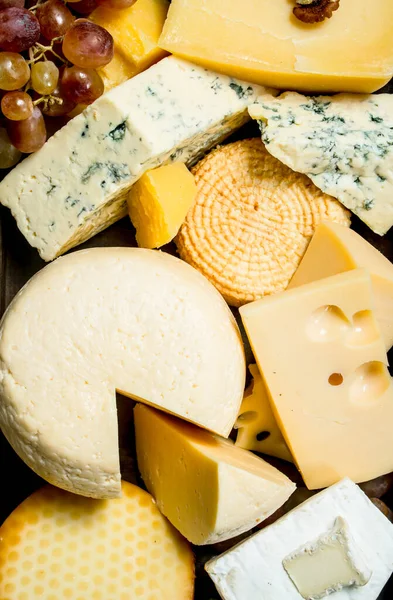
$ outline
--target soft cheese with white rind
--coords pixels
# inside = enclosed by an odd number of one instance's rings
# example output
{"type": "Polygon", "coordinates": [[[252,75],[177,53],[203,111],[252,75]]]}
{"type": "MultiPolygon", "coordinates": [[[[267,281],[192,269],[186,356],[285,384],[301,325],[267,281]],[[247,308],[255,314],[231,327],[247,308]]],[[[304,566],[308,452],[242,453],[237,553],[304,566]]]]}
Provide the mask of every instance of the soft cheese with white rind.
{"type": "Polygon", "coordinates": [[[278,98],[267,95],[261,98],[250,109],[251,116],[259,121],[263,141],[270,153],[293,170],[307,175],[319,189],[336,198],[362,220],[375,232],[381,235],[385,234],[393,224],[393,98],[391,94],[369,95],[340,94],[335,96],[306,97],[297,93],[285,93],[278,98]]]}
{"type": "Polygon", "coordinates": [[[92,236],[127,214],[126,193],[134,182],[145,172],[162,164],[177,161],[189,164],[196,161],[205,152],[249,119],[247,108],[261,92],[261,88],[204,69],[174,57],[168,57],[144,72],[112,90],[100,98],[58,132],[37,152],[27,158],[7,175],[0,185],[0,202],[11,209],[19,228],[31,245],[37,249],[44,260],[49,261],[92,236]]]}
{"type": "Polygon", "coordinates": [[[101,248],[77,252],[57,260],[34,276],[12,302],[0,326],[0,428],[19,456],[38,474],[51,483],[75,493],[100,498],[116,497],[120,492],[120,478],[115,390],[154,405],[224,436],[229,435],[241,403],[245,379],[245,362],[240,334],[234,319],[221,296],[201,274],[175,257],[155,251],[127,248],[101,248]]]}
{"type": "Polygon", "coordinates": [[[314,496],[277,521],[220,556],[207,562],[206,569],[224,600],[252,600],[259,598],[266,600],[304,600],[284,569],[283,560],[302,546],[311,542],[332,528],[337,518],[342,517],[346,522],[354,542],[361,551],[371,575],[368,583],[363,586],[343,588],[330,596],[336,600],[376,600],[393,571],[393,526],[385,516],[377,509],[357,485],[348,479],[347,478],[314,496]]]}

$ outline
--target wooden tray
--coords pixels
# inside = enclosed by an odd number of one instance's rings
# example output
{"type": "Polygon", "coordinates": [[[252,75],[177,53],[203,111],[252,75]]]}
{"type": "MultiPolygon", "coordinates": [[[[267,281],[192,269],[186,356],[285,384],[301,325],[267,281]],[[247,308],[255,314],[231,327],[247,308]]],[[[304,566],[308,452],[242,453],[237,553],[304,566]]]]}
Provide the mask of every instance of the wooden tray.
{"type": "MultiPolygon", "coordinates": [[[[0,206],[0,317],[14,296],[30,277],[45,265],[35,250],[31,248],[19,231],[9,211],[0,206]]],[[[35,490],[45,483],[36,475],[17,457],[0,432],[0,471],[1,475],[0,496],[0,524],[16,506],[35,490]]],[[[129,399],[118,396],[120,454],[122,477],[126,480],[143,485],[137,471],[134,448],[132,413],[133,402],[129,399]]],[[[218,600],[218,596],[213,584],[203,570],[204,561],[231,546],[231,542],[212,547],[194,548],[197,560],[196,600],[218,600]]],[[[124,219],[76,249],[101,246],[136,246],[134,230],[128,219],[124,219]]],[[[393,262],[393,229],[382,238],[375,234],[354,216],[351,226],[382,252],[393,262]]],[[[252,123],[243,128],[230,140],[259,135],[257,127],[252,123]]],[[[393,576],[379,599],[390,600],[393,596],[393,576]]],[[[384,500],[393,508],[393,492],[384,500]]],[[[164,249],[171,253],[176,254],[175,246],[171,244],[164,249]]],[[[296,479],[295,468],[286,474],[296,479]]],[[[393,364],[393,351],[389,359],[393,364]]],[[[393,92],[393,80],[389,91],[393,92]]]]}

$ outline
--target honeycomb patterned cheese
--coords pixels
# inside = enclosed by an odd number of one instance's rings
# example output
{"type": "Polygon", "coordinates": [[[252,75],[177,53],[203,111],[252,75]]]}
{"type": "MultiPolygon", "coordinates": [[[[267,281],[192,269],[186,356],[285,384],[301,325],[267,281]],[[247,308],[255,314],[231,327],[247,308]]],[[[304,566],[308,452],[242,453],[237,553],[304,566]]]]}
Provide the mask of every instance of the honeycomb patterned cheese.
{"type": "Polygon", "coordinates": [[[281,163],[267,152],[259,139],[250,139],[233,143],[219,148],[200,161],[193,170],[198,191],[195,202],[176,238],[177,246],[181,257],[204,274],[218,289],[230,305],[238,306],[284,290],[298,267],[318,223],[324,220],[333,221],[346,226],[350,226],[350,213],[336,200],[321,191],[303,174],[296,173],[281,163]]]}
{"type": "Polygon", "coordinates": [[[161,514],[150,495],[136,486],[123,481],[122,486],[123,495],[120,499],[98,501],[77,496],[50,486],[45,486],[22,503],[9,517],[0,529],[0,600],[128,600],[192,600],[194,591],[194,559],[190,546],[161,514]]]}

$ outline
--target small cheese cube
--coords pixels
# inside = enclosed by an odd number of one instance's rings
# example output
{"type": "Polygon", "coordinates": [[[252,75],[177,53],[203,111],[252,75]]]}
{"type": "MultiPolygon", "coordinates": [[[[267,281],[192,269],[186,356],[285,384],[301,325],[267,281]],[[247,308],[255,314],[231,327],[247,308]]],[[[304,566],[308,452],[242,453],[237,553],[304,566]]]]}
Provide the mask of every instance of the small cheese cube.
{"type": "Polygon", "coordinates": [[[193,176],[183,163],[173,163],[145,173],[136,184],[132,187],[128,196],[128,208],[130,217],[136,229],[136,239],[139,246],[146,248],[158,248],[170,242],[176,235],[194,201],[197,190],[193,176]]]}
{"type": "Polygon", "coordinates": [[[194,557],[189,545],[161,514],[151,496],[137,486],[123,481],[121,498],[109,501],[98,501],[79,497],[50,486],[45,486],[33,494],[18,506],[0,528],[0,599],[5,600],[58,600],[62,599],[121,600],[191,600],[194,596],[194,557]]]}
{"type": "Polygon", "coordinates": [[[138,466],[147,488],[155,498],[161,511],[188,540],[199,545],[215,543],[234,537],[250,529],[269,516],[284,504],[296,487],[288,478],[266,462],[251,453],[236,447],[229,441],[144,405],[137,405],[134,410],[138,466]]]}
{"type": "Polygon", "coordinates": [[[138,0],[135,4],[130,7],[120,11],[100,6],[93,11],[89,19],[108,30],[114,38],[114,56],[111,62],[99,70],[104,81],[106,91],[141,72],[165,56],[166,52],[157,46],[158,41],[166,17],[169,4],[166,0],[138,0]]]}
{"type": "Polygon", "coordinates": [[[289,290],[242,307],[240,313],[261,373],[267,386],[274,413],[284,437],[309,489],[318,489],[333,484],[346,475],[357,482],[363,482],[393,471],[392,433],[393,413],[393,384],[388,372],[385,344],[374,316],[371,280],[366,270],[356,269],[289,290]]]}
{"type": "Polygon", "coordinates": [[[235,426],[237,432],[236,445],[244,449],[256,451],[292,462],[293,460],[287,445],[283,437],[273,413],[270,403],[267,390],[256,364],[251,364],[249,369],[253,377],[253,381],[245,394],[235,426]]]}
{"type": "Polygon", "coordinates": [[[393,566],[393,526],[358,487],[347,478],[339,483],[315,495],[277,521],[218,557],[206,563],[206,569],[213,580],[223,600],[298,600],[330,597],[335,600],[376,600],[392,572],[393,566]],[[302,548],[311,551],[302,564],[295,565],[296,557],[300,557],[302,548]],[[343,587],[348,574],[354,581],[351,587],[343,587]],[[336,543],[338,538],[344,543],[341,549],[336,543]],[[327,592],[320,595],[315,592],[324,588],[327,592]],[[326,552],[320,552],[324,543],[326,552]],[[306,572],[302,573],[301,566],[306,567],[306,572]],[[334,526],[339,527],[334,536],[334,526]],[[306,592],[314,592],[311,596],[306,592]]]}
{"type": "Polygon", "coordinates": [[[382,336],[385,340],[387,351],[393,344],[393,264],[373,246],[353,230],[332,222],[325,222],[317,226],[315,233],[299,266],[288,287],[291,288],[349,270],[359,268],[365,268],[370,272],[373,289],[375,315],[380,327],[382,336]]]}
{"type": "Polygon", "coordinates": [[[292,0],[172,0],[159,45],[174,54],[222,72],[251,81],[283,89],[295,89],[315,92],[324,91],[373,92],[388,82],[393,73],[393,49],[391,41],[391,25],[393,18],[393,3],[389,0],[373,0],[371,10],[369,0],[343,0],[331,19],[312,25],[306,25],[295,18],[292,12],[295,4],[292,0]],[[364,30],[367,21],[367,36],[364,30]]]}

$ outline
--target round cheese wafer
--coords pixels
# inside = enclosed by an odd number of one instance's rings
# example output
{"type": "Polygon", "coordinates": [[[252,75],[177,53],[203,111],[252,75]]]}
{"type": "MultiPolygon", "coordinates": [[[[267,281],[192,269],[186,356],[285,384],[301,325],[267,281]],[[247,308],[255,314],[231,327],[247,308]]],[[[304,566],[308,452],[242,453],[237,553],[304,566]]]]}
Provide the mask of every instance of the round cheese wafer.
{"type": "Polygon", "coordinates": [[[47,485],[30,496],[9,516],[0,529],[0,596],[1,600],[120,600],[189,600],[193,599],[194,579],[194,559],[190,546],[161,514],[149,494],[136,486],[122,482],[122,498],[110,500],[96,500],[80,497],[47,485]]]}
{"type": "Polygon", "coordinates": [[[350,226],[350,214],[339,202],[318,189],[307,176],[294,172],[268,153],[259,138],[240,141],[221,147],[211,153],[196,165],[193,170],[198,190],[195,203],[188,213],[186,220],[175,240],[181,257],[205,275],[221,293],[230,305],[239,306],[285,289],[299,264],[317,225],[324,219],[350,226]]]}

